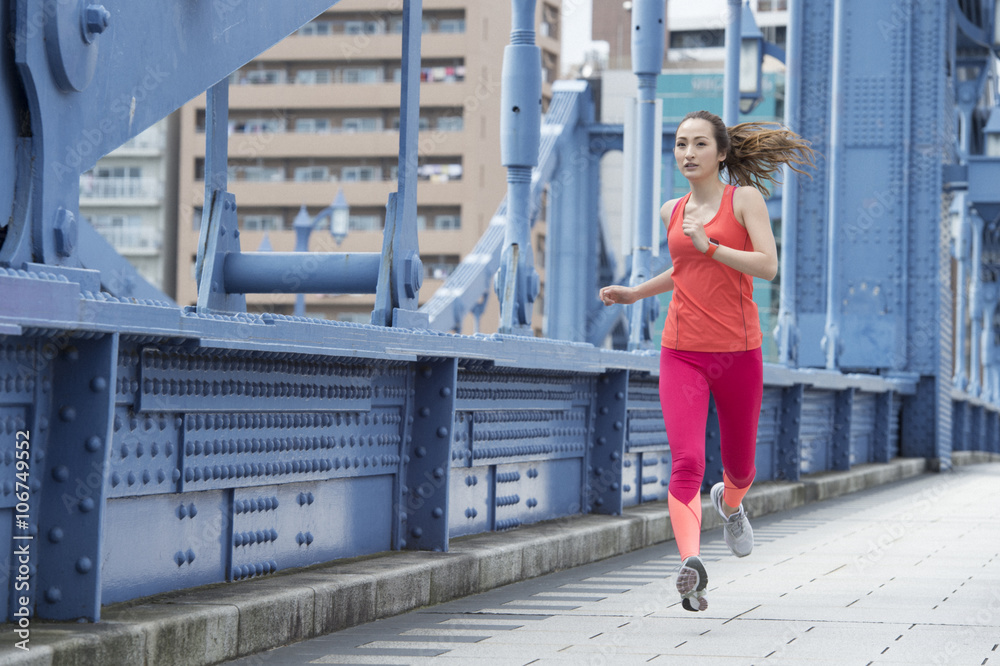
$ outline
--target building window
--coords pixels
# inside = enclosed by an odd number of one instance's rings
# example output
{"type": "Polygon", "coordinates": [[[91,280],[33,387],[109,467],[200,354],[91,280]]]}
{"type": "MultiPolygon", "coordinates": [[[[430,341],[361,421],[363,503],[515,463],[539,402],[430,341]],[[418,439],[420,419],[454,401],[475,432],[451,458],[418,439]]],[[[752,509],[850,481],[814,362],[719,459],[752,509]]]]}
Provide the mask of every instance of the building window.
{"type": "Polygon", "coordinates": [[[303,85],[322,85],[331,83],[332,79],[332,72],[328,69],[307,69],[303,70],[299,70],[296,74],[295,84],[303,85]]]}
{"type": "Polygon", "coordinates": [[[287,75],[284,70],[249,70],[242,73],[239,82],[251,84],[266,85],[282,84],[286,83],[287,75]]]}
{"type": "Polygon", "coordinates": [[[85,218],[112,246],[121,251],[138,250],[158,250],[162,243],[162,233],[152,225],[146,226],[141,215],[102,215],[85,218]]]}
{"type": "Polygon", "coordinates": [[[433,182],[447,182],[457,180],[461,180],[463,171],[460,163],[454,163],[450,164],[424,164],[418,166],[418,179],[433,182]]]}
{"type": "Polygon", "coordinates": [[[376,132],[382,129],[381,118],[367,117],[359,118],[344,118],[341,125],[342,132],[347,133],[376,132]]]}
{"type": "Polygon", "coordinates": [[[465,79],[465,65],[456,65],[454,66],[448,66],[426,67],[421,68],[421,82],[444,82],[448,83],[455,82],[463,82],[465,79]]]}
{"type": "MultiPolygon", "coordinates": [[[[283,182],[285,178],[284,168],[279,167],[256,165],[234,165],[230,164],[228,168],[228,175],[229,179],[235,181],[258,182],[283,182]]],[[[201,177],[204,178],[203,172],[201,177]]]]}
{"type": "Polygon", "coordinates": [[[383,34],[384,30],[383,25],[380,21],[370,20],[365,21],[355,20],[344,22],[344,33],[351,35],[362,35],[360,34],[370,35],[383,34]]]}
{"type": "Polygon", "coordinates": [[[452,273],[459,263],[459,257],[456,255],[430,255],[421,258],[423,265],[426,278],[438,280],[444,280],[452,273]]]}
{"type": "Polygon", "coordinates": [[[443,116],[437,118],[436,123],[437,129],[444,131],[462,131],[464,128],[464,120],[462,116],[443,116]]]}
{"type": "Polygon", "coordinates": [[[349,229],[353,231],[380,231],[382,227],[381,218],[377,215],[357,215],[353,214],[349,216],[349,229]]]}
{"type": "Polygon", "coordinates": [[[453,34],[456,33],[465,33],[465,19],[443,19],[438,22],[438,28],[437,32],[453,34]]]}
{"type": "Polygon", "coordinates": [[[780,11],[787,11],[788,7],[788,0],[758,0],[758,6],[757,11],[761,12],[780,11]]]}
{"type": "Polygon", "coordinates": [[[436,215],[433,228],[437,230],[456,230],[460,229],[460,215],[436,215]]]}
{"type": "Polygon", "coordinates": [[[301,118],[296,121],[296,132],[301,133],[328,133],[330,130],[330,120],[323,118],[301,118]]]}
{"type": "Polygon", "coordinates": [[[715,48],[724,46],[724,41],[725,31],[721,30],[704,30],[674,31],[670,33],[670,48],[715,48]]]}
{"type": "Polygon", "coordinates": [[[347,84],[362,84],[381,83],[383,79],[383,71],[379,68],[347,68],[340,70],[341,82],[347,84]]]}
{"type": "Polygon", "coordinates": [[[341,173],[341,179],[345,182],[368,182],[381,180],[381,169],[378,167],[364,166],[354,166],[350,167],[343,167],[341,173]]]}
{"type": "Polygon", "coordinates": [[[248,133],[252,134],[265,132],[278,133],[286,132],[287,122],[284,118],[276,117],[271,118],[252,118],[240,120],[230,120],[230,131],[234,133],[248,133]]]}
{"type": "Polygon", "coordinates": [[[298,167],[295,169],[294,176],[296,182],[326,182],[330,180],[329,167],[310,166],[308,167],[298,167]]]}
{"type": "Polygon", "coordinates": [[[283,221],[280,215],[243,215],[242,222],[239,226],[246,231],[275,231],[283,229],[283,221]]]}
{"type": "Polygon", "coordinates": [[[296,33],[301,36],[323,36],[332,34],[332,22],[328,21],[313,21],[300,28],[300,30],[296,33]]]}

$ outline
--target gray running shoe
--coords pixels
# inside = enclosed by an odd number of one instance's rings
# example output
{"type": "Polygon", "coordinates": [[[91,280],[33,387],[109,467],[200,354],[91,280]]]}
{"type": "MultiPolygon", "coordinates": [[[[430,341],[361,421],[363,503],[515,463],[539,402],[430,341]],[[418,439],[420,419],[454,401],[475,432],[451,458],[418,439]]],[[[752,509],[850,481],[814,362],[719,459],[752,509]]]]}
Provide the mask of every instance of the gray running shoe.
{"type": "Polygon", "coordinates": [[[698,556],[692,556],[685,559],[678,571],[676,579],[676,587],[682,598],[682,605],[685,610],[696,612],[708,610],[708,601],[704,595],[707,585],[708,578],[703,564],[698,556]]]}
{"type": "Polygon", "coordinates": [[[734,555],[738,557],[745,557],[751,553],[754,545],[753,531],[745,512],[742,503],[738,511],[727,518],[722,508],[724,489],[724,483],[720,482],[713,486],[711,493],[712,503],[724,521],[724,536],[726,544],[734,555]]]}

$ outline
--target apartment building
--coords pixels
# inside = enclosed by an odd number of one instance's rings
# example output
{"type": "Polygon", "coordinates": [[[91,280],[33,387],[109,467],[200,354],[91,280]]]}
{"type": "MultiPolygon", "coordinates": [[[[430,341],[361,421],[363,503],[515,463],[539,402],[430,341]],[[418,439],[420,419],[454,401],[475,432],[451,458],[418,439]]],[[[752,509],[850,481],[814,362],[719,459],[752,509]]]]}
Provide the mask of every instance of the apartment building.
{"type": "Polygon", "coordinates": [[[176,207],[176,119],[172,116],[160,121],[107,155],[80,177],[80,214],[121,254],[125,257],[148,282],[172,296],[176,280],[174,274],[176,207]]]}
{"type": "MultiPolygon", "coordinates": [[[[230,76],[229,190],[237,198],[242,250],[255,251],[263,245],[277,251],[295,250],[293,222],[302,205],[314,217],[342,191],[350,210],[348,235],[339,243],[329,234],[329,222],[319,223],[310,238],[310,251],[380,252],[388,195],[397,189],[401,60],[402,4],[396,0],[342,0],[301,29],[230,76]]],[[[418,209],[419,244],[425,275],[419,301],[427,300],[481,236],[506,192],[506,171],[500,163],[499,107],[502,55],[510,34],[510,3],[463,0],[424,0],[421,62],[418,209]]],[[[205,95],[181,108],[177,300],[182,305],[196,302],[194,265],[204,197],[205,95]]],[[[541,0],[536,6],[537,41],[542,50],[543,96],[547,102],[559,70],[559,1],[541,0]]],[[[306,315],[324,318],[368,322],[374,301],[374,295],[306,295],[306,315]]],[[[248,310],[292,313],[295,295],[247,294],[248,310]]],[[[493,297],[482,322],[482,331],[495,330],[499,313],[493,297]]]]}

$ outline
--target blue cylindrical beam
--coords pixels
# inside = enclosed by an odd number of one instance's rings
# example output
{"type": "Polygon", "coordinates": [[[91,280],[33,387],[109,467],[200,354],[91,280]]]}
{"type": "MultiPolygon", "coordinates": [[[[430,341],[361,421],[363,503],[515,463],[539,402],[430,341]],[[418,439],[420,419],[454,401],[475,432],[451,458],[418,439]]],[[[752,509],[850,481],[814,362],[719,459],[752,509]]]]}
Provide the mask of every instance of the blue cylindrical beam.
{"type": "Polygon", "coordinates": [[[532,168],[537,165],[541,130],[541,53],[535,42],[534,20],[536,0],[512,0],[512,21],[511,42],[504,50],[501,81],[501,161],[508,170],[508,192],[505,242],[496,286],[501,306],[501,333],[526,333],[530,332],[532,304],[536,295],[538,281],[534,269],[530,240],[530,188],[532,168]]]}
{"type": "MultiPolygon", "coordinates": [[[[652,223],[658,212],[652,209],[654,159],[662,158],[654,153],[656,81],[662,67],[664,49],[665,3],[660,0],[639,0],[632,8],[632,53],[633,71],[638,79],[635,158],[636,200],[633,207],[636,219],[624,221],[634,225],[631,285],[638,285],[651,277],[652,223]]],[[[645,300],[632,308],[629,346],[633,349],[640,347],[649,338],[647,314],[652,304],[645,300]]]]}
{"type": "Polygon", "coordinates": [[[382,253],[312,253],[290,252],[242,252],[227,255],[224,267],[225,292],[230,293],[353,293],[364,294],[375,293],[382,253]]]}

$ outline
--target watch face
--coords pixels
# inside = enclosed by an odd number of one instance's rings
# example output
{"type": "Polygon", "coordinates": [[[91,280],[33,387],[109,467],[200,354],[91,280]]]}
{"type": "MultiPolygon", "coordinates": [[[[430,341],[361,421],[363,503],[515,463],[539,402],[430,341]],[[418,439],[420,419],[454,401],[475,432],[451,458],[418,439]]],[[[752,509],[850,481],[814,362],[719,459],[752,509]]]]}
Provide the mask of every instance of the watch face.
{"type": "Polygon", "coordinates": [[[715,239],[710,237],[709,240],[710,243],[714,245],[718,246],[720,245],[719,241],[715,239]]]}

